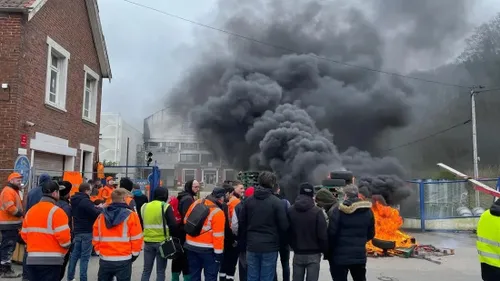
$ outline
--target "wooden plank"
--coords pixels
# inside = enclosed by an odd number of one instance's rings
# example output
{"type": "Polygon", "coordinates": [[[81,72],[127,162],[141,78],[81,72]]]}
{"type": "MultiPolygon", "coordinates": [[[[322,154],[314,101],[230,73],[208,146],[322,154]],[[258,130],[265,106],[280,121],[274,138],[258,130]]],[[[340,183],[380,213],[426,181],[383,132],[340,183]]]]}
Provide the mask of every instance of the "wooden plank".
{"type": "Polygon", "coordinates": [[[493,196],[496,197],[500,197],[500,192],[477,180],[472,178],[467,175],[460,172],[442,163],[438,163],[437,165],[442,168],[456,175],[457,176],[474,184],[474,188],[479,191],[493,196]]]}

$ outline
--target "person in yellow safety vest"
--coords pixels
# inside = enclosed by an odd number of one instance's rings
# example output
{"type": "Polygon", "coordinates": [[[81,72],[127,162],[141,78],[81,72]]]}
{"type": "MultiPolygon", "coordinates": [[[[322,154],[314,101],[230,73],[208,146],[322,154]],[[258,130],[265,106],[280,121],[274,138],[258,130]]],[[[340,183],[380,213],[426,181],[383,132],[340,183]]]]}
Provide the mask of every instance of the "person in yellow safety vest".
{"type": "Polygon", "coordinates": [[[144,251],[144,266],[141,281],[149,281],[155,260],[156,258],[156,270],[157,276],[155,280],[160,281],[165,281],[165,273],[167,265],[167,259],[162,258],[159,250],[160,244],[171,236],[175,236],[175,230],[177,229],[177,225],[172,206],[167,203],[168,197],[168,189],[164,187],[157,187],[154,192],[153,201],[142,205],[140,212],[143,219],[144,229],[144,240],[145,244],[144,251]]]}
{"type": "Polygon", "coordinates": [[[491,208],[483,213],[480,218],[477,227],[477,240],[476,244],[480,262],[481,264],[482,281],[496,281],[500,280],[500,199],[497,199],[491,207],[491,208]]]}
{"type": "Polygon", "coordinates": [[[226,190],[221,187],[216,187],[211,194],[204,199],[197,199],[189,208],[184,219],[184,224],[186,224],[192,211],[196,205],[204,203],[210,210],[209,214],[205,220],[200,234],[195,237],[186,234],[185,248],[188,255],[189,270],[191,277],[191,281],[201,281],[201,272],[203,269],[205,281],[217,281],[217,276],[223,257],[224,242],[225,216],[222,207],[226,194],[226,190]]]}
{"type": "Polygon", "coordinates": [[[0,277],[5,278],[15,278],[20,277],[20,274],[14,272],[11,267],[11,261],[12,255],[15,249],[20,229],[22,224],[23,210],[21,199],[19,191],[21,185],[22,177],[19,173],[13,172],[8,177],[8,184],[1,190],[0,197],[0,231],[1,235],[0,248],[0,277]]]}

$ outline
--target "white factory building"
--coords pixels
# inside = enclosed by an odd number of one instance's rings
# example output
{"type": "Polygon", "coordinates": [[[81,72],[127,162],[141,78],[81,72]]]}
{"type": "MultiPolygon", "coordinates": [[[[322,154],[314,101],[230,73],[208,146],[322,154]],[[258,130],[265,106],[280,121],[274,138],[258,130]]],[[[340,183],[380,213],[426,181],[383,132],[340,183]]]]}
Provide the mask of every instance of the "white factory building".
{"type": "Polygon", "coordinates": [[[144,147],[147,152],[153,152],[153,161],[156,161],[161,171],[161,178],[165,185],[169,187],[178,185],[192,179],[195,179],[208,186],[212,186],[222,182],[228,179],[234,179],[236,176],[235,170],[229,168],[225,162],[216,158],[207,149],[205,144],[197,138],[194,131],[192,130],[190,122],[184,122],[182,118],[170,109],[163,109],[144,119],[144,147]]]}
{"type": "MultiPolygon", "coordinates": [[[[144,157],[141,153],[143,149],[143,134],[132,126],[124,121],[120,114],[116,113],[101,113],[99,151],[99,160],[104,163],[113,163],[118,166],[125,166],[127,163],[127,139],[128,141],[128,166],[140,166],[144,165],[144,157]]],[[[142,177],[142,169],[130,168],[120,168],[112,169],[106,168],[105,173],[117,173],[118,178],[127,176],[131,178],[138,178],[142,177]]]]}

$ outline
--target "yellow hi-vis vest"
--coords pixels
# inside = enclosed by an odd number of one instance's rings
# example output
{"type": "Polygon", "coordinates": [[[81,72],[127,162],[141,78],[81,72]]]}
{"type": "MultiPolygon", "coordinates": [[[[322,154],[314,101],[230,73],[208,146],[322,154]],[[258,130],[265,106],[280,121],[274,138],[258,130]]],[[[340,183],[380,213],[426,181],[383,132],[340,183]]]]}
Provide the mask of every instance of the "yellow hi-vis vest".
{"type": "Polygon", "coordinates": [[[486,210],[481,216],[478,223],[477,230],[477,239],[476,244],[480,262],[487,264],[491,266],[500,268],[500,217],[491,215],[490,210],[486,210]]]}
{"type": "Polygon", "coordinates": [[[170,205],[161,201],[155,200],[145,204],[141,208],[141,215],[143,220],[144,234],[144,242],[155,242],[157,243],[165,241],[169,236],[169,232],[168,225],[165,224],[166,232],[166,236],[164,235],[163,222],[163,217],[167,210],[170,205]],[[164,212],[162,212],[162,205],[163,209],[164,212]]]}

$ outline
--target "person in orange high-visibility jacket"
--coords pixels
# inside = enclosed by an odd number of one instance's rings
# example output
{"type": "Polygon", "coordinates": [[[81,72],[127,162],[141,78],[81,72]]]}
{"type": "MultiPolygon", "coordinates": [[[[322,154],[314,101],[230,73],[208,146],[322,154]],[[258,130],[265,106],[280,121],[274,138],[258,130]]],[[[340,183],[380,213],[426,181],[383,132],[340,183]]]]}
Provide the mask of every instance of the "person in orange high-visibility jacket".
{"type": "Polygon", "coordinates": [[[220,280],[234,280],[234,276],[240,250],[237,244],[236,238],[231,229],[232,225],[232,218],[235,212],[236,206],[241,202],[240,198],[244,191],[244,186],[240,181],[236,180],[235,181],[231,181],[231,185],[225,183],[223,186],[225,189],[227,195],[229,193],[228,197],[226,215],[226,219],[224,251],[224,257],[219,274],[220,280]]]}
{"type": "Polygon", "coordinates": [[[11,173],[8,177],[8,184],[2,190],[0,194],[0,231],[1,235],[0,248],[0,277],[9,278],[16,278],[20,276],[11,269],[11,258],[16,246],[17,239],[22,222],[23,210],[21,198],[19,194],[19,190],[21,185],[22,177],[19,173],[11,173]]]}
{"type": "Polygon", "coordinates": [[[71,245],[71,237],[70,228],[68,224],[68,216],[56,203],[59,198],[59,190],[65,188],[52,181],[47,181],[42,186],[42,190],[43,196],[39,203],[35,204],[27,213],[23,222],[21,233],[21,237],[26,243],[28,252],[25,265],[29,280],[46,281],[60,280],[60,275],[65,256],[71,245]]]}
{"type": "Polygon", "coordinates": [[[100,201],[101,199],[104,203],[105,202],[110,198],[111,194],[115,188],[115,182],[113,177],[109,176],[106,179],[106,185],[102,188],[100,188],[97,196],[100,201]]]}
{"type": "MultiPolygon", "coordinates": [[[[128,178],[121,178],[120,180],[120,184],[119,188],[123,188],[127,190],[128,192],[125,198],[125,202],[129,207],[129,208],[135,212],[137,212],[136,203],[133,196],[132,191],[134,183],[128,178]]],[[[111,196],[105,203],[106,207],[112,203],[111,196]]]]}
{"type": "Polygon", "coordinates": [[[112,280],[114,276],[121,281],[131,281],[132,264],[138,257],[142,250],[143,240],[142,228],[137,213],[130,210],[125,202],[127,191],[121,187],[111,192],[112,204],[106,207],[96,220],[93,226],[93,243],[95,251],[100,257],[100,265],[98,273],[98,281],[105,281],[112,280]]]}
{"type": "Polygon", "coordinates": [[[201,271],[204,271],[204,281],[217,281],[217,277],[220,265],[223,259],[224,239],[224,232],[226,219],[222,207],[226,193],[225,189],[221,187],[216,187],[210,195],[205,199],[198,199],[191,205],[186,213],[184,220],[185,225],[194,207],[203,203],[210,208],[210,212],[204,223],[201,233],[195,237],[186,234],[185,250],[186,248],[188,255],[189,271],[191,275],[191,281],[201,281],[201,271]]]}

